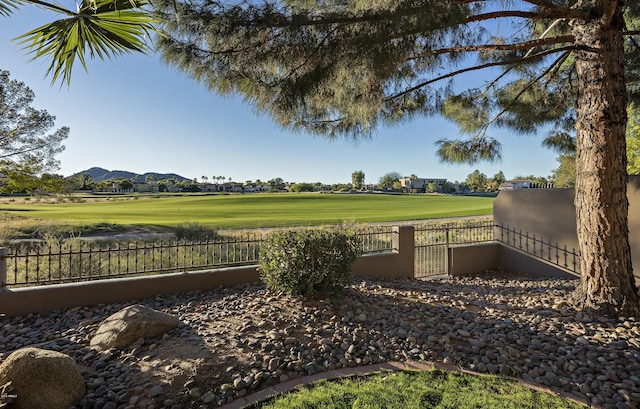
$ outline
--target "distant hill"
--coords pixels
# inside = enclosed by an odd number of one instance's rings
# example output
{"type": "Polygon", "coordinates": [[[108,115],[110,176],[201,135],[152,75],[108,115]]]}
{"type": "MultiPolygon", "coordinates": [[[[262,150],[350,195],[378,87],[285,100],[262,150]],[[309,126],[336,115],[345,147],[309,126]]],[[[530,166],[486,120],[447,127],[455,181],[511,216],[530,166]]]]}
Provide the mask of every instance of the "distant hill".
{"type": "Polygon", "coordinates": [[[175,178],[179,181],[188,180],[192,180],[173,173],[164,173],[148,172],[141,175],[132,172],[120,170],[115,170],[111,171],[100,167],[93,167],[91,168],[77,173],[76,175],[86,174],[90,175],[93,180],[97,182],[112,179],[116,179],[121,178],[129,180],[133,180],[135,177],[135,181],[140,183],[144,182],[147,176],[152,176],[157,180],[175,178]]]}

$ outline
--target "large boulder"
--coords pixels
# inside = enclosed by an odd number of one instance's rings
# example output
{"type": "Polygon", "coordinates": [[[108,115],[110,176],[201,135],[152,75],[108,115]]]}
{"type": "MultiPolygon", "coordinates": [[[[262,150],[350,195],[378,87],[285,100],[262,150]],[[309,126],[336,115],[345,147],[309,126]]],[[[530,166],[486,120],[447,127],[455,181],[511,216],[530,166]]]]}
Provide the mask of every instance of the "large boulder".
{"type": "Polygon", "coordinates": [[[11,394],[15,396],[15,400],[11,408],[16,409],[65,409],[76,404],[84,397],[86,391],[84,381],[79,369],[74,359],[63,353],[35,348],[23,348],[12,353],[0,366],[0,385],[4,385],[11,381],[11,394]]]}
{"type": "Polygon", "coordinates": [[[178,326],[179,322],[179,318],[170,314],[155,310],[149,307],[142,305],[134,305],[125,308],[115,313],[106,319],[100,326],[97,331],[95,336],[90,340],[90,345],[99,350],[104,350],[116,347],[117,348],[123,347],[131,344],[142,338],[151,338],[161,335],[178,326]]]}

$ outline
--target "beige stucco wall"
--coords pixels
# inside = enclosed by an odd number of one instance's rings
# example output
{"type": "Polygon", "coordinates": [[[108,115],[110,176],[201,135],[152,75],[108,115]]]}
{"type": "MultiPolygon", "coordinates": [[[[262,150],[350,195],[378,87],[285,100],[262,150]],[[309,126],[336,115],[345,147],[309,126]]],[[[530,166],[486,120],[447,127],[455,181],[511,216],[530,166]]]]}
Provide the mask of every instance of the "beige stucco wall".
{"type": "MultiPolygon", "coordinates": [[[[524,189],[513,191],[501,191],[494,203],[494,221],[496,225],[508,226],[536,236],[552,243],[558,243],[561,247],[566,245],[569,250],[578,248],[575,217],[575,206],[573,202],[574,189],[524,189]]],[[[635,268],[636,281],[640,283],[640,176],[630,176],[628,188],[629,210],[629,235],[633,264],[635,268]]],[[[499,239],[500,229],[496,229],[496,233],[499,239]]]]}
{"type": "Polygon", "coordinates": [[[472,274],[494,269],[499,265],[499,255],[500,245],[497,243],[483,243],[474,245],[458,247],[453,247],[449,249],[449,274],[454,277],[472,274]]]}

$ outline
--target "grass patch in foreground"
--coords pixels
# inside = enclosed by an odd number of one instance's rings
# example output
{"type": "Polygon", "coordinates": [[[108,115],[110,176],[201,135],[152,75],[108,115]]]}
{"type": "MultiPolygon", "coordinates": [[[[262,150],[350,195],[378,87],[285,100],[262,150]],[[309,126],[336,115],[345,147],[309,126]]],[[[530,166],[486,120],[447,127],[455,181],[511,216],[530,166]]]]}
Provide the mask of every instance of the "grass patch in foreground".
{"type": "Polygon", "coordinates": [[[251,409],[263,408],[284,409],[309,409],[313,408],[334,409],[346,408],[353,409],[393,408],[402,409],[482,409],[486,408],[497,409],[577,409],[586,407],[577,403],[565,400],[553,395],[531,389],[513,380],[492,376],[481,376],[436,370],[430,371],[405,371],[383,372],[361,377],[350,377],[332,381],[328,380],[321,381],[293,392],[275,396],[247,407],[251,409]]]}

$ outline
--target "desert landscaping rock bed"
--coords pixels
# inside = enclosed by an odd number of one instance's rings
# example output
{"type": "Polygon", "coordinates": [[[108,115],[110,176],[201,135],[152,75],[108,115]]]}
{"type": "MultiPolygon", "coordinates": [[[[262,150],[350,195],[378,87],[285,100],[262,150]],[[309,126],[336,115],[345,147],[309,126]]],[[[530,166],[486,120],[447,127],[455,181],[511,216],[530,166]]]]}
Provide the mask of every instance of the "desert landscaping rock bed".
{"type": "Polygon", "coordinates": [[[564,391],[604,408],[637,409],[640,401],[640,322],[632,317],[618,319],[596,318],[571,308],[565,300],[577,281],[494,275],[432,281],[399,280],[389,281],[370,280],[358,281],[340,297],[302,300],[268,291],[259,283],[212,291],[170,295],[116,305],[104,305],[3,319],[0,329],[0,362],[16,349],[31,346],[62,352],[74,358],[81,368],[88,393],[76,407],[92,409],[137,408],[204,408],[215,407],[264,388],[314,373],[391,361],[435,361],[474,370],[519,378],[559,391],[564,391]],[[102,319],[131,304],[141,304],[178,316],[180,325],[159,338],[139,340],[132,346],[99,352],[88,346],[102,319]]]}

